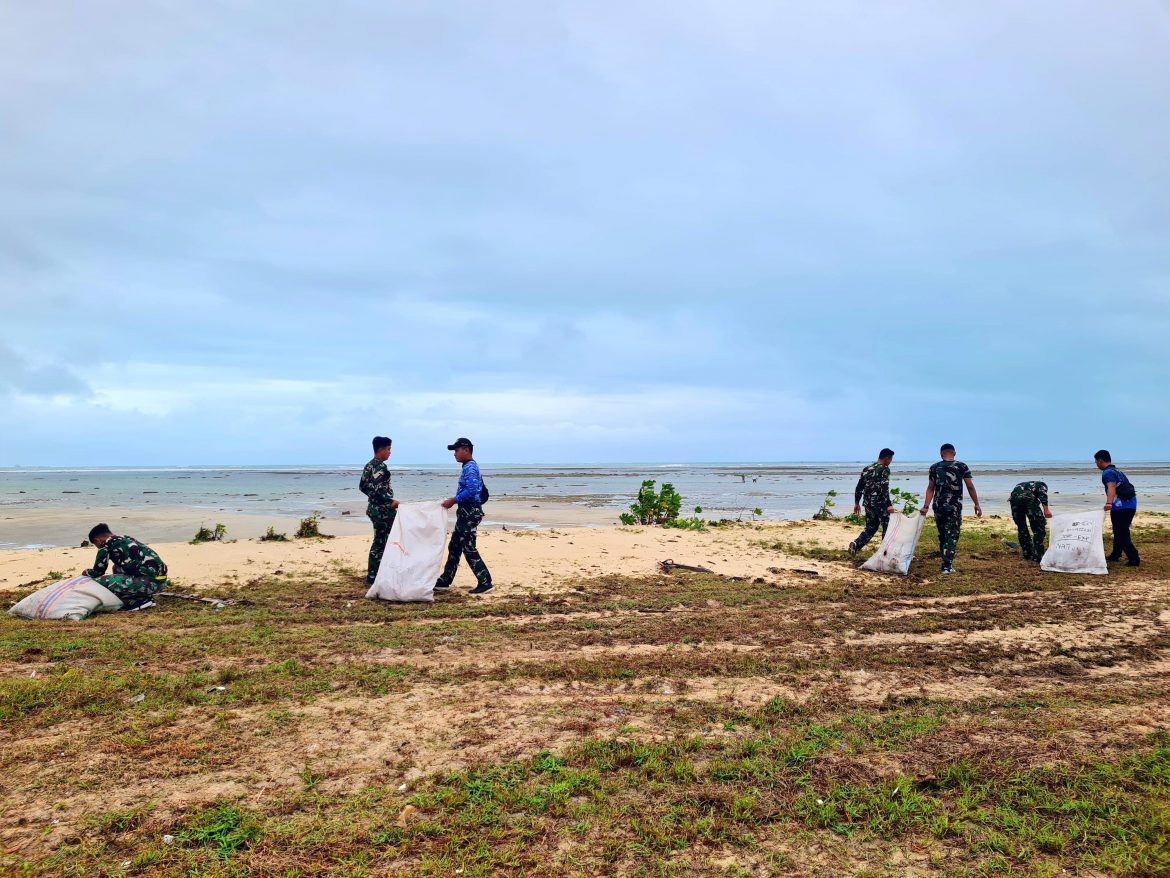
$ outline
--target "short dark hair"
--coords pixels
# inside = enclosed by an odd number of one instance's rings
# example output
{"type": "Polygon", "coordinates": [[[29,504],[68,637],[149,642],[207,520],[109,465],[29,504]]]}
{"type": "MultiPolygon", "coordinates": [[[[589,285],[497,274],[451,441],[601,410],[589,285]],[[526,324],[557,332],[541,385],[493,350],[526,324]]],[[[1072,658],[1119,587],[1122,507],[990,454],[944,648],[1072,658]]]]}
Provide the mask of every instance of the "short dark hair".
{"type": "Polygon", "coordinates": [[[888,448],[884,448],[879,452],[878,459],[887,458],[887,457],[892,458],[894,455],[894,451],[888,448]]]}
{"type": "Polygon", "coordinates": [[[112,533],[106,523],[100,523],[96,525],[89,531],[88,538],[91,543],[98,537],[110,534],[112,533]]]}
{"type": "Polygon", "coordinates": [[[392,446],[392,441],[390,438],[383,436],[375,436],[372,441],[373,448],[375,453],[383,448],[392,446]]]}
{"type": "Polygon", "coordinates": [[[940,454],[951,452],[955,452],[955,445],[948,443],[944,443],[940,448],[940,454]]]}
{"type": "Polygon", "coordinates": [[[1094,459],[1111,463],[1111,457],[1110,452],[1104,449],[1102,449],[1095,452],[1094,459]]]}

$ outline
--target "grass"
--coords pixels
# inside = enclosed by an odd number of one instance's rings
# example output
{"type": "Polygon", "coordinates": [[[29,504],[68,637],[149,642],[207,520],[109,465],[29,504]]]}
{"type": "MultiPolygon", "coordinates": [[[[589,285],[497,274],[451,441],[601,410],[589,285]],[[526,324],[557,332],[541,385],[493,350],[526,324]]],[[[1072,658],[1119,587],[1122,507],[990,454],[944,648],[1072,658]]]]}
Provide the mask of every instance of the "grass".
{"type": "MultiPolygon", "coordinates": [[[[937,578],[922,557],[907,577],[869,575],[830,558],[821,577],[738,582],[710,574],[588,580],[557,594],[513,593],[485,604],[455,594],[427,608],[362,602],[360,572],[340,569],[330,578],[269,577],[244,585],[251,604],[211,611],[206,605],[167,601],[146,616],[114,614],[50,626],[0,618],[0,703],[5,841],[0,870],[12,874],[205,876],[885,874],[900,855],[939,875],[1053,875],[1071,871],[1148,877],[1170,872],[1170,735],[1155,730],[1170,714],[1170,690],[1165,681],[1170,528],[1142,529],[1143,567],[1100,578],[1040,574],[1003,545],[1003,527],[994,522],[964,531],[956,577],[937,578]]],[[[780,551],[798,555],[819,548],[793,527],[780,551]]]]}

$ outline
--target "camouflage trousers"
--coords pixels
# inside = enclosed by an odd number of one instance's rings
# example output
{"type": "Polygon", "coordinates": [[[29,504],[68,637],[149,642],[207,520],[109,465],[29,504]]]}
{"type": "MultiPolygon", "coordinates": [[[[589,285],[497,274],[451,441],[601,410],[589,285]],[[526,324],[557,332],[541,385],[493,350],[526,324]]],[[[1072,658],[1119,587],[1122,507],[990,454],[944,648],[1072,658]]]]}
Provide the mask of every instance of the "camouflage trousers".
{"type": "Polygon", "coordinates": [[[853,545],[855,550],[861,549],[873,538],[880,526],[884,538],[889,522],[888,505],[864,505],[865,521],[865,527],[861,534],[854,540],[853,545]]]}
{"type": "Polygon", "coordinates": [[[1010,499],[1011,515],[1017,527],[1018,537],[1024,559],[1039,561],[1043,555],[1046,530],[1046,520],[1040,504],[1033,499],[1021,501],[1010,499]]]}
{"type": "Polygon", "coordinates": [[[449,545],[448,559],[437,583],[442,586],[450,586],[456,574],[461,556],[466,559],[479,585],[491,585],[491,576],[477,549],[477,528],[484,516],[482,506],[468,504],[458,506],[456,523],[449,545]]]}
{"type": "Polygon", "coordinates": [[[155,577],[120,573],[95,577],[94,579],[123,601],[123,609],[128,610],[133,609],[151,599],[151,597],[164,589],[167,583],[166,576],[155,577]]]}
{"type": "Polygon", "coordinates": [[[377,506],[371,503],[367,508],[367,514],[374,528],[374,537],[368,556],[368,568],[367,577],[372,578],[377,576],[397,510],[388,506],[377,506]]]}
{"type": "Polygon", "coordinates": [[[942,557],[942,566],[947,567],[953,565],[961,530],[962,512],[962,507],[940,506],[934,506],[933,509],[938,535],[940,553],[942,557]]]}

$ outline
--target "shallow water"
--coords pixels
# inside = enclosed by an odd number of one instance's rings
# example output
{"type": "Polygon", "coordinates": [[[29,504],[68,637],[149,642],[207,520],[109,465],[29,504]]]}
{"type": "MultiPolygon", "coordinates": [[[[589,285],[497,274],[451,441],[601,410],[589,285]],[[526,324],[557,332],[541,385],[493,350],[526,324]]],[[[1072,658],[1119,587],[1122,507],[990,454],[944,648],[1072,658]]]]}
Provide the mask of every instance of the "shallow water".
{"type": "MultiPolygon", "coordinates": [[[[318,509],[329,515],[347,511],[358,517],[365,509],[365,498],[356,490],[362,463],[352,465],[283,467],[65,468],[0,468],[0,548],[29,546],[28,540],[5,539],[4,525],[32,512],[95,513],[113,509],[183,508],[197,514],[217,512],[299,517],[318,509]]],[[[643,479],[672,482],[684,498],[684,514],[701,505],[706,517],[751,517],[753,508],[762,508],[765,519],[806,518],[814,513],[829,490],[837,490],[835,512],[847,513],[851,510],[853,486],[864,462],[753,464],[641,464],[544,466],[479,463],[494,498],[538,504],[565,504],[583,509],[613,510],[613,518],[630,503],[643,479]]],[[[1104,493],[1093,462],[969,462],[986,513],[1005,512],[1010,488],[1023,479],[1041,479],[1047,482],[1055,511],[1088,508],[1101,503],[1104,493]]],[[[452,494],[459,470],[454,465],[412,466],[391,464],[395,494],[401,500],[438,499],[452,494]]],[[[1170,462],[1123,463],[1122,467],[1139,489],[1139,507],[1145,509],[1170,509],[1170,462]]],[[[891,486],[923,494],[928,462],[895,462],[891,486]]],[[[41,546],[74,541],[46,534],[37,538],[41,546]]]]}

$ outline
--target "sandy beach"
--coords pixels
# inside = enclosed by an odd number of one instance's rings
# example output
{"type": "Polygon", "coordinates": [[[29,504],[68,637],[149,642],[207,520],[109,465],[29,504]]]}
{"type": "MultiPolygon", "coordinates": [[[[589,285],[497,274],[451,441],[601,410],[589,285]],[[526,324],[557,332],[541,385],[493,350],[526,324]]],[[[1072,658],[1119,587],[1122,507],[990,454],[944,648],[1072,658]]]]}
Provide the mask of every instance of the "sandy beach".
{"type": "MultiPolygon", "coordinates": [[[[549,591],[581,578],[615,575],[648,575],[656,572],[658,563],[665,560],[705,567],[724,576],[759,577],[783,562],[757,544],[780,536],[796,523],[759,523],[695,532],[656,528],[604,526],[550,527],[538,529],[517,529],[504,526],[485,528],[479,538],[480,549],[497,585],[489,600],[513,591],[549,591]]],[[[219,543],[160,542],[152,544],[168,565],[174,588],[193,589],[228,586],[246,591],[248,581],[271,575],[323,576],[336,577],[339,572],[351,574],[356,581],[364,574],[371,537],[355,528],[334,538],[264,542],[254,537],[219,543]]],[[[47,548],[0,551],[0,591],[30,588],[45,580],[51,572],[75,573],[93,564],[94,548],[47,548]]],[[[840,528],[833,525],[812,525],[812,532],[802,530],[802,539],[819,533],[827,543],[840,542],[840,528]]],[[[464,563],[454,586],[474,586],[474,580],[464,563]]],[[[791,560],[791,566],[816,568],[815,560],[791,560]]]]}

